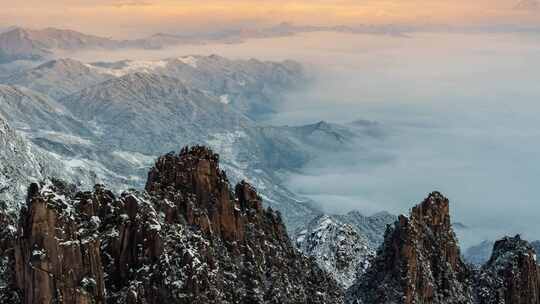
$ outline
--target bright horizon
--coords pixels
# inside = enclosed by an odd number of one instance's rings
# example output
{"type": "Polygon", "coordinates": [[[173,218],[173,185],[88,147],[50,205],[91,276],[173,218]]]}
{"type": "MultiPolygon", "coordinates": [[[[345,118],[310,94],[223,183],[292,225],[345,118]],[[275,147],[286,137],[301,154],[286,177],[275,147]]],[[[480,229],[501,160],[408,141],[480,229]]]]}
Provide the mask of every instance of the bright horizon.
{"type": "Polygon", "coordinates": [[[141,37],[159,32],[175,33],[222,30],[227,28],[250,27],[263,27],[282,22],[290,22],[301,25],[334,25],[391,24],[410,26],[440,25],[457,26],[491,25],[540,26],[540,11],[535,0],[484,0],[475,1],[455,0],[422,0],[400,1],[395,0],[379,1],[372,0],[360,1],[345,0],[341,1],[314,0],[308,1],[244,1],[240,0],[182,1],[167,0],[155,1],[109,1],[101,0],[79,1],[55,0],[45,2],[32,0],[16,3],[1,0],[3,9],[0,13],[0,27],[17,26],[36,28],[53,27],[66,28],[109,37],[122,38],[141,37]]]}

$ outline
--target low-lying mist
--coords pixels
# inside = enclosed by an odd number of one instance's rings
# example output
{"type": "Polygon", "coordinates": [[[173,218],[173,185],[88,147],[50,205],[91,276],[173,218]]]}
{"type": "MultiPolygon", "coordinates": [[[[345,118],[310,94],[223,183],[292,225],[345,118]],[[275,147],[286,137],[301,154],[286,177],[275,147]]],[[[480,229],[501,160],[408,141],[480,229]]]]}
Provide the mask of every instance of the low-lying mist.
{"type": "Polygon", "coordinates": [[[320,119],[344,122],[360,118],[379,121],[386,130],[387,136],[366,146],[363,142],[357,143],[356,153],[322,156],[306,169],[305,174],[298,174],[290,177],[293,189],[318,201],[330,212],[343,212],[353,209],[359,209],[369,213],[384,210],[403,213],[433,190],[440,190],[451,199],[454,220],[464,223],[469,229],[460,231],[461,242],[466,246],[482,239],[492,239],[505,234],[521,234],[530,239],[540,238],[539,206],[537,201],[536,184],[540,174],[540,133],[538,122],[540,87],[536,83],[540,68],[540,37],[517,35],[496,35],[420,34],[407,39],[396,39],[372,48],[343,50],[341,55],[329,51],[323,70],[319,70],[319,80],[309,91],[292,96],[280,115],[274,118],[275,123],[305,122],[320,119]]]}
{"type": "Polygon", "coordinates": [[[342,213],[354,209],[369,213],[385,210],[397,213],[407,213],[409,208],[423,199],[430,191],[439,190],[450,198],[455,221],[465,224],[470,229],[460,232],[462,244],[469,245],[482,239],[492,239],[505,234],[521,233],[528,239],[540,239],[540,206],[536,192],[540,171],[540,130],[538,121],[540,93],[540,37],[532,34],[414,34],[409,37],[397,37],[327,33],[313,33],[291,37],[252,40],[242,44],[185,46],[167,50],[112,54],[80,53],[79,58],[93,61],[131,58],[151,59],[192,54],[214,54],[235,58],[255,58],[273,60],[294,59],[304,63],[315,76],[315,82],[306,90],[292,94],[279,113],[264,123],[296,125],[324,120],[343,123],[359,119],[373,120],[382,124],[386,135],[379,139],[356,142],[354,151],[341,151],[315,159],[301,174],[290,175],[289,182],[294,190],[316,201],[328,212],[342,213]]]}

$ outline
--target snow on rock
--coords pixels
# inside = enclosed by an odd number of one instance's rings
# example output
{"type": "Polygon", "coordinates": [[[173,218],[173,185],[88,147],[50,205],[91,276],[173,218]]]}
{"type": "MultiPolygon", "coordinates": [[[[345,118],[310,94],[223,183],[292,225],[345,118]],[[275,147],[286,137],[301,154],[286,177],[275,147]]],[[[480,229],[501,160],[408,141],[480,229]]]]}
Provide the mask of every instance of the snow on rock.
{"type": "Polygon", "coordinates": [[[225,94],[223,95],[221,95],[220,98],[220,102],[224,104],[229,104],[230,102],[229,95],[225,94]]]}
{"type": "Polygon", "coordinates": [[[127,60],[122,62],[123,64],[117,67],[106,67],[97,65],[89,64],[84,65],[96,72],[103,74],[111,75],[115,77],[121,77],[131,73],[137,72],[146,73],[151,73],[160,68],[165,68],[168,63],[162,60],[150,61],[135,61],[127,60]]]}
{"type": "Polygon", "coordinates": [[[349,224],[342,223],[335,219],[327,215],[322,215],[311,222],[306,229],[301,230],[296,237],[296,246],[305,254],[314,258],[319,266],[333,276],[343,288],[347,288],[351,286],[358,275],[364,273],[375,254],[374,248],[371,248],[367,239],[364,235],[360,234],[349,224]]]}
{"type": "MultiPolygon", "coordinates": [[[[226,174],[219,168],[219,156],[206,148],[198,146],[160,157],[148,175],[146,191],[127,191],[118,196],[101,185],[96,185],[93,191],[78,192],[73,186],[57,181],[32,185],[29,190],[28,206],[21,213],[18,234],[0,234],[8,240],[0,252],[5,259],[0,261],[0,301],[11,304],[44,302],[49,303],[146,303],[150,304],[171,303],[289,303],[338,304],[343,302],[343,290],[330,276],[292,246],[279,212],[263,208],[261,198],[252,186],[244,182],[231,189],[226,174]],[[15,302],[8,298],[12,291],[19,298],[15,302]],[[16,281],[12,273],[25,279],[16,281]],[[65,269],[70,269],[69,276],[65,276],[65,269]]],[[[0,209],[0,232],[5,225],[4,214],[0,209]]]]}
{"type": "Polygon", "coordinates": [[[113,151],[112,154],[113,155],[123,159],[129,162],[131,165],[139,167],[148,167],[154,162],[155,158],[156,157],[145,155],[141,153],[126,151],[113,151]]]}
{"type": "Polygon", "coordinates": [[[193,56],[183,56],[185,57],[181,57],[177,58],[177,59],[185,64],[186,64],[192,67],[193,68],[197,68],[198,66],[198,61],[197,57],[193,56]]]}
{"type": "Polygon", "coordinates": [[[524,240],[518,235],[514,237],[506,237],[494,243],[492,255],[488,262],[479,270],[475,274],[475,286],[479,303],[536,304],[540,303],[540,269],[537,263],[535,249],[531,244],[524,240]]]}

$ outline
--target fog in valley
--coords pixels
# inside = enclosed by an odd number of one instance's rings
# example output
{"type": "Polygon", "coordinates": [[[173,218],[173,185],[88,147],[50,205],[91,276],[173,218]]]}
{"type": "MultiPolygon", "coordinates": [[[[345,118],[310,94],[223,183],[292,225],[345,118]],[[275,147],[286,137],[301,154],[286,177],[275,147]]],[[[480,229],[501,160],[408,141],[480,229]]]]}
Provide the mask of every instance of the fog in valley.
{"type": "Polygon", "coordinates": [[[314,200],[329,212],[341,213],[357,209],[367,214],[385,210],[396,213],[407,213],[409,207],[421,201],[430,191],[439,190],[450,198],[454,221],[463,223],[468,229],[458,231],[462,244],[469,245],[482,239],[493,239],[502,235],[519,233],[532,240],[540,238],[540,224],[536,218],[540,210],[536,193],[536,186],[540,171],[540,132],[538,125],[540,86],[536,84],[540,72],[540,36],[534,34],[486,33],[465,34],[451,33],[415,33],[402,37],[329,33],[311,33],[288,37],[250,40],[240,44],[209,44],[148,51],[89,52],[76,54],[76,58],[88,61],[132,59],[155,59],[194,54],[214,54],[234,58],[255,58],[265,60],[293,59],[303,63],[314,78],[310,86],[290,95],[280,112],[261,124],[296,125],[321,121],[347,123],[359,119],[378,122],[384,132],[375,138],[358,140],[353,151],[338,148],[332,155],[322,155],[301,172],[288,177],[291,189],[314,200]]]}

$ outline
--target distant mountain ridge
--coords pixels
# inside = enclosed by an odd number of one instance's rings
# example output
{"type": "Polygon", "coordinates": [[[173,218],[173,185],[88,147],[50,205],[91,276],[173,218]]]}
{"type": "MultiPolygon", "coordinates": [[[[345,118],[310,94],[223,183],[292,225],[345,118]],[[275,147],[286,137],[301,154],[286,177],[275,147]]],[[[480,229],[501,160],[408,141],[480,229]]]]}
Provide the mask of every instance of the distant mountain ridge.
{"type": "Polygon", "coordinates": [[[276,107],[282,103],[287,92],[300,88],[308,82],[304,69],[299,63],[293,61],[273,62],[266,62],[255,60],[232,60],[214,55],[209,56],[189,56],[149,61],[129,61],[85,63],[71,59],[58,59],[47,62],[34,68],[28,69],[0,78],[0,83],[23,86],[27,87],[45,94],[55,99],[60,99],[110,79],[121,77],[134,73],[147,73],[167,76],[177,78],[190,86],[214,95],[220,102],[230,105],[239,111],[253,118],[274,112],[276,107]]]}
{"type": "Polygon", "coordinates": [[[243,28],[200,34],[173,34],[159,33],[143,38],[128,40],[119,40],[81,33],[73,30],[52,28],[38,29],[33,29],[14,27],[0,31],[0,64],[17,60],[45,60],[54,58],[56,50],[73,51],[96,49],[102,49],[109,50],[130,48],[143,49],[157,49],[180,44],[199,44],[209,42],[237,43],[251,38],[264,38],[288,36],[300,33],[322,31],[329,31],[351,33],[362,33],[392,35],[403,35],[403,30],[396,26],[388,25],[363,25],[355,27],[339,26],[298,26],[288,23],[283,23],[278,25],[259,29],[249,29],[243,28]]]}
{"type": "Polygon", "coordinates": [[[76,31],[52,28],[36,30],[17,27],[0,34],[0,62],[7,62],[20,59],[33,60],[42,60],[53,57],[55,49],[64,50],[79,50],[91,48],[103,48],[107,49],[125,47],[125,42],[117,41],[107,38],[84,34],[76,31]]]}

